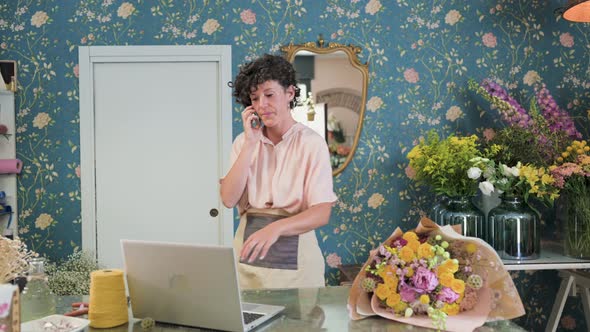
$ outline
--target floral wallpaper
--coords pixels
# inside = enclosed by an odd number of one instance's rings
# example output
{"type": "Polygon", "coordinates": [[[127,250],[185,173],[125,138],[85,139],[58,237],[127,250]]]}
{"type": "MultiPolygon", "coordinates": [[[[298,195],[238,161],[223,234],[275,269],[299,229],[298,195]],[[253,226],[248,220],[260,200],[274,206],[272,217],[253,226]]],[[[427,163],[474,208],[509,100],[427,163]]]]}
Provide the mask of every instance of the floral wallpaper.
{"type": "MultiPolygon", "coordinates": [[[[81,246],[79,124],[77,46],[85,45],[230,44],[232,48],[234,74],[241,63],[265,52],[277,53],[281,44],[315,41],[321,32],[327,41],[362,46],[361,59],[369,64],[370,78],[366,115],[361,140],[354,159],[345,171],[335,179],[335,188],[340,199],[328,225],[317,232],[328,268],[326,275],[331,285],[338,281],[337,265],[363,262],[371,249],[390,234],[395,227],[410,229],[432,204],[432,195],[412,182],[405,156],[421,135],[433,128],[443,135],[452,132],[486,134],[500,122],[498,115],[466,88],[468,79],[492,78],[522,99],[532,97],[532,84],[544,82],[559,103],[575,116],[578,129],[588,138],[588,111],[590,107],[590,25],[565,22],[553,13],[567,1],[515,0],[396,0],[189,0],[127,1],[109,0],[60,1],[56,0],[13,0],[0,3],[0,59],[18,60],[19,91],[16,95],[17,153],[25,165],[18,182],[19,233],[33,249],[54,259],[64,257],[81,246]]],[[[513,273],[528,314],[515,322],[532,331],[543,329],[551,311],[552,302],[560,280],[555,271],[513,273]]],[[[558,328],[564,331],[583,331],[587,329],[579,298],[569,298],[558,328]]],[[[238,124],[240,108],[234,108],[234,122],[238,124]]],[[[549,226],[551,217],[549,212],[544,218],[549,226]]],[[[240,127],[236,124],[233,135],[237,136],[240,127]]]]}

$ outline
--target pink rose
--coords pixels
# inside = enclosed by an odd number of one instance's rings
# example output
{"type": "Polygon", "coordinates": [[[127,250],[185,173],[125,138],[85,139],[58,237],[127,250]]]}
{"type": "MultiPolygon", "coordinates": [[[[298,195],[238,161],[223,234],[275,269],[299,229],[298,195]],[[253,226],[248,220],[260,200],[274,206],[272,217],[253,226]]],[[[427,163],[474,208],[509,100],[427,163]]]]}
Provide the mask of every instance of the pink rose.
{"type": "Polygon", "coordinates": [[[405,168],[405,173],[408,178],[410,179],[414,179],[416,175],[416,171],[409,165],[405,168]]]}
{"type": "Polygon", "coordinates": [[[400,291],[399,293],[403,301],[410,303],[416,300],[416,291],[414,290],[410,287],[403,283],[400,287],[400,291]]]}
{"type": "Polygon", "coordinates": [[[77,78],[79,77],[79,66],[80,65],[76,64],[73,69],[74,76],[77,78]]]}
{"type": "Polygon", "coordinates": [[[494,138],[496,134],[493,128],[488,128],[483,131],[483,135],[486,141],[488,141],[488,142],[494,138]]]}
{"type": "Polygon", "coordinates": [[[561,34],[559,39],[562,46],[570,48],[574,46],[574,40],[572,35],[568,32],[561,34]]]}
{"type": "Polygon", "coordinates": [[[256,14],[249,9],[245,10],[244,10],[240,13],[240,17],[243,23],[251,25],[255,23],[256,23],[256,14]]]}
{"type": "Polygon", "coordinates": [[[435,274],[431,271],[423,267],[419,267],[412,278],[413,283],[415,287],[419,290],[423,290],[430,291],[434,290],[439,283],[437,278],[435,274]]]}
{"type": "Polygon", "coordinates": [[[455,293],[452,289],[447,287],[443,287],[441,291],[437,296],[437,300],[442,301],[448,303],[453,303],[459,298],[459,294],[455,293]]]}
{"type": "Polygon", "coordinates": [[[332,268],[336,268],[341,265],[342,265],[341,259],[340,255],[339,257],[336,253],[330,253],[326,258],[326,262],[328,266],[332,268]]]}
{"type": "Polygon", "coordinates": [[[419,74],[414,68],[410,68],[405,70],[403,75],[404,75],[405,80],[410,83],[417,83],[419,80],[419,74]]]}
{"type": "Polygon", "coordinates": [[[482,36],[482,40],[483,44],[487,47],[492,48],[496,47],[497,43],[497,40],[494,34],[490,32],[488,33],[487,33],[482,36]]]}

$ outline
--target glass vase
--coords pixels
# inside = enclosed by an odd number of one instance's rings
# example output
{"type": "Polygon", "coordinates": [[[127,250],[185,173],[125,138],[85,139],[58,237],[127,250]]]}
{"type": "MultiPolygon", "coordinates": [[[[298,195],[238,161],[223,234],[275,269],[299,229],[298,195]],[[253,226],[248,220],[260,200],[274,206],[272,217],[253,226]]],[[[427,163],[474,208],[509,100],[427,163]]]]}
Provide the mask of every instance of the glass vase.
{"type": "Polygon", "coordinates": [[[501,197],[501,204],[489,211],[488,217],[488,243],[497,251],[500,258],[514,260],[528,260],[538,258],[540,253],[540,218],[537,212],[532,209],[524,201],[523,197],[510,196],[506,195],[501,197]]]}
{"type": "Polygon", "coordinates": [[[486,233],[484,227],[484,215],[479,208],[474,205],[470,196],[463,196],[461,197],[449,197],[444,205],[440,205],[437,211],[437,224],[444,226],[445,225],[462,225],[462,234],[465,236],[476,237],[485,239],[486,233]]]}
{"type": "Polygon", "coordinates": [[[564,247],[564,254],[571,257],[588,259],[590,256],[590,185],[579,186],[575,193],[566,190],[562,195],[562,200],[563,204],[560,217],[562,223],[564,247]]]}
{"type": "Polygon", "coordinates": [[[44,259],[42,258],[33,258],[30,262],[29,272],[27,278],[27,283],[22,293],[21,304],[21,314],[22,322],[26,322],[32,320],[42,318],[56,313],[56,299],[49,287],[47,275],[45,274],[44,259]]]}
{"type": "Polygon", "coordinates": [[[440,195],[442,196],[437,196],[435,200],[435,203],[432,208],[431,208],[429,217],[432,220],[436,223],[442,225],[442,213],[447,210],[448,197],[444,195],[440,195]]]}

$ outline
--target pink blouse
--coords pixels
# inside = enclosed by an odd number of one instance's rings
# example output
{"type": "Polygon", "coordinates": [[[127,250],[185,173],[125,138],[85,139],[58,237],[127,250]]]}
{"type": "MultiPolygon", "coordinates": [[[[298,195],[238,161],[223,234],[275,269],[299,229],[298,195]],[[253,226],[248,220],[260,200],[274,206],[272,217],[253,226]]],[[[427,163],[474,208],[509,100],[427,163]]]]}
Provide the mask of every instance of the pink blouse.
{"type": "MultiPolygon", "coordinates": [[[[334,202],[338,199],[333,190],[332,172],[327,144],[323,138],[310,128],[300,123],[296,123],[284,134],[281,141],[275,145],[263,134],[253,155],[245,189],[238,204],[238,210],[241,216],[249,208],[263,208],[283,209],[292,214],[296,214],[320,203],[334,202]]],[[[239,154],[244,142],[244,133],[242,133],[234,140],[230,162],[232,166],[239,154]]]]}

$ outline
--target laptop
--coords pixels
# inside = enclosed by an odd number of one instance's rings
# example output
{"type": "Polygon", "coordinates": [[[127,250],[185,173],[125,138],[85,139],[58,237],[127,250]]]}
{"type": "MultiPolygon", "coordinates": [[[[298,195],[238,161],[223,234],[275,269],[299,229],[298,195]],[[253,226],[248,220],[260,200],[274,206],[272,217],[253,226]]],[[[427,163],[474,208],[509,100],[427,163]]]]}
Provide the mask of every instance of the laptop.
{"type": "Polygon", "coordinates": [[[282,311],[285,307],[271,305],[242,303],[238,281],[233,247],[211,246],[163,242],[130,240],[121,240],[124,264],[133,317],[138,318],[152,317],[157,322],[203,328],[231,331],[250,331],[282,311]]]}

